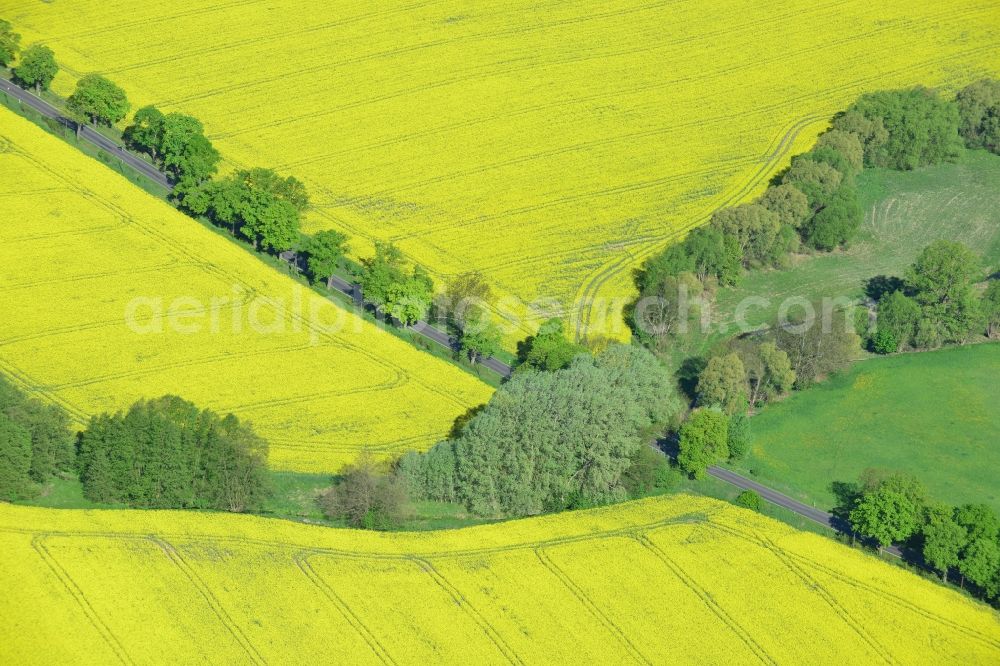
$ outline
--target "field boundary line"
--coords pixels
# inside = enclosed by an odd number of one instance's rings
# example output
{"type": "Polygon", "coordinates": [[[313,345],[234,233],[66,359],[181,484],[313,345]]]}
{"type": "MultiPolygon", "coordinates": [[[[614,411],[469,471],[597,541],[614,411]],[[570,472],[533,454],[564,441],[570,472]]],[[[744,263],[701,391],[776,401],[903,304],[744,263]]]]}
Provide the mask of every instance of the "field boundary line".
{"type": "Polygon", "coordinates": [[[777,665],[777,661],[769,655],[765,648],[758,643],[705,589],[686,573],[682,567],[678,564],[644,534],[636,534],[635,539],[656,557],[672,572],[674,576],[703,602],[713,614],[717,616],[749,649],[761,662],[777,665]]]}
{"type": "Polygon", "coordinates": [[[715,530],[750,543],[755,544],[771,553],[795,576],[805,584],[807,588],[816,592],[852,630],[882,658],[889,664],[897,663],[891,651],[883,645],[859,623],[853,619],[848,610],[842,606],[838,599],[817,580],[792,561],[784,551],[770,538],[741,531],[712,521],[707,521],[702,527],[715,530]]]}

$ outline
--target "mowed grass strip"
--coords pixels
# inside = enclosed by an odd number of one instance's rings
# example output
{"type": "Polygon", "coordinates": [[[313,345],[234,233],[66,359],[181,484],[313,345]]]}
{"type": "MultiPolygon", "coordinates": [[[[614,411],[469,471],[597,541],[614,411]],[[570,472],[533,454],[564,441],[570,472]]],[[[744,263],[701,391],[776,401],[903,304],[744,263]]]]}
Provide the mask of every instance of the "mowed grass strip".
{"type": "Polygon", "coordinates": [[[833,507],[837,500],[830,483],[855,481],[867,467],[908,472],[922,480],[933,500],[950,503],[985,502],[1000,510],[1000,404],[997,400],[997,379],[1000,374],[1000,343],[983,344],[860,361],[849,371],[767,407],[752,420],[754,443],[749,457],[739,464],[757,479],[825,509],[833,507]]]}

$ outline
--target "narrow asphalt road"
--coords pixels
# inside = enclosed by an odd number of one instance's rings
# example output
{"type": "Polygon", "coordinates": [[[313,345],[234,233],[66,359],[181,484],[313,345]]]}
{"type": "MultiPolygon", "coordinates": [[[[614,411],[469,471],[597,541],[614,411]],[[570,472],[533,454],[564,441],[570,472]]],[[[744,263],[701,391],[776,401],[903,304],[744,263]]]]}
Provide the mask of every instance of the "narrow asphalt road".
{"type": "MultiPolygon", "coordinates": [[[[731,471],[713,465],[707,470],[712,476],[740,488],[755,491],[766,500],[822,525],[838,531],[850,533],[849,525],[831,514],[802,503],[790,497],[731,471]]],[[[172,185],[163,173],[147,162],[126,150],[123,146],[99,133],[89,126],[83,126],[80,136],[96,146],[115,156],[147,177],[166,188],[172,189],[172,185]]],[[[10,82],[0,79],[0,89],[45,116],[56,120],[70,129],[76,129],[75,122],[63,116],[57,108],[10,82]]],[[[426,322],[420,321],[410,327],[426,338],[451,351],[457,349],[457,340],[426,322]]],[[[481,361],[482,365],[508,378],[512,371],[511,366],[491,357],[481,361]]],[[[355,285],[338,277],[333,277],[332,286],[349,297],[355,298],[355,285]]],[[[897,557],[902,557],[902,553],[895,545],[882,550],[897,557]]]]}
{"type": "MultiPolygon", "coordinates": [[[[84,126],[80,133],[81,138],[118,158],[145,176],[170,190],[173,186],[164,174],[154,166],[127,150],[120,144],[104,136],[89,126],[84,126]]],[[[0,90],[45,116],[55,120],[70,129],[76,131],[76,123],[60,113],[59,109],[9,81],[0,79],[0,90]]],[[[453,351],[458,348],[458,342],[443,331],[421,320],[411,327],[416,332],[446,349],[453,351]]],[[[504,377],[509,377],[512,371],[510,366],[497,359],[491,357],[481,361],[480,364],[504,377]]],[[[354,285],[339,278],[334,278],[333,286],[341,292],[353,297],[354,293],[354,285]]]]}
{"type": "MultiPolygon", "coordinates": [[[[820,509],[807,505],[777,491],[729,470],[716,466],[708,467],[708,473],[712,476],[742,489],[751,490],[759,494],[763,499],[836,531],[849,534],[852,532],[850,526],[846,521],[820,509]]],[[[897,546],[889,546],[881,549],[887,553],[902,559],[903,553],[897,546]]]]}
{"type": "MultiPolygon", "coordinates": [[[[172,185],[163,173],[155,167],[137,156],[129,152],[120,144],[104,136],[86,124],[81,130],[80,137],[121,160],[147,177],[168,189],[172,189],[172,185]]],[[[57,108],[19,87],[5,80],[0,79],[0,90],[15,98],[44,116],[56,120],[65,126],[75,131],[76,123],[61,114],[57,108]]]]}

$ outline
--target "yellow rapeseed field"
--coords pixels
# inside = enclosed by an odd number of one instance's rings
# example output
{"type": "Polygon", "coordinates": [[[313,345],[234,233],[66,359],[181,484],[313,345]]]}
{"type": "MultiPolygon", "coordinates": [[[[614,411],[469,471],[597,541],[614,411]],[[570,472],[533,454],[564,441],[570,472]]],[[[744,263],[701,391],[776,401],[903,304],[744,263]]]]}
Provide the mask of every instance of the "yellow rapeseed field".
{"type": "Polygon", "coordinates": [[[173,393],[223,413],[232,412],[250,421],[271,442],[271,461],[275,467],[309,471],[335,471],[365,446],[382,455],[431,445],[446,435],[456,416],[488,399],[491,389],[471,375],[433,357],[322,298],[249,255],[238,246],[131,185],[119,175],[4,108],[0,111],[0,369],[32,392],[63,405],[80,425],[97,412],[124,408],[140,398],[173,393]]]}
{"type": "Polygon", "coordinates": [[[674,496],[494,525],[430,533],[377,533],[325,528],[257,517],[183,512],[53,510],[0,504],[0,611],[5,639],[0,642],[0,663],[156,663],[168,656],[172,663],[517,663],[532,664],[581,663],[994,664],[1000,661],[1000,620],[991,609],[861,552],[712,499],[674,496]]]}
{"type": "Polygon", "coordinates": [[[10,0],[3,12],[26,37],[52,46],[65,69],[54,88],[66,95],[81,72],[100,71],[124,86],[136,105],[151,103],[201,117],[231,167],[261,164],[297,175],[307,182],[317,205],[308,218],[309,229],[334,227],[354,235],[358,252],[369,253],[371,239],[393,240],[440,279],[474,268],[484,271],[504,298],[497,311],[519,315],[510,342],[533,329],[526,312],[567,315],[577,333],[625,336],[617,306],[631,294],[631,269],[720,206],[753,196],[792,153],[810,145],[829,117],[865,90],[923,84],[953,89],[983,75],[1000,75],[1000,5],[994,0],[869,0],[761,2],[754,0],[613,0],[597,3],[527,0],[472,4],[453,0],[305,3],[295,0],[145,3],[110,0],[58,1],[10,0]]]}

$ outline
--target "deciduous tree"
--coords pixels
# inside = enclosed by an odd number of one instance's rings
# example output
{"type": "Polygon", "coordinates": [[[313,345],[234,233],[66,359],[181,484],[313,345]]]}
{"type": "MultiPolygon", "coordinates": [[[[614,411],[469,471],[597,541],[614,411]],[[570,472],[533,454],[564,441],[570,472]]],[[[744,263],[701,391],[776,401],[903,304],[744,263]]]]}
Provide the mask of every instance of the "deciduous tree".
{"type": "Polygon", "coordinates": [[[17,33],[13,32],[13,26],[7,21],[0,18],[0,66],[7,67],[16,59],[20,49],[20,40],[21,36],[17,33]]]}
{"type": "Polygon", "coordinates": [[[1000,80],[985,79],[973,83],[959,91],[956,98],[960,119],[959,131],[969,148],[985,148],[995,153],[1000,152],[1000,80]]]}
{"type": "Polygon", "coordinates": [[[47,90],[58,71],[58,66],[55,60],[53,51],[44,45],[35,44],[22,51],[18,65],[13,71],[16,78],[20,83],[34,87],[36,95],[40,95],[42,90],[47,90]]]}
{"type": "Polygon", "coordinates": [[[109,125],[119,122],[126,116],[130,108],[130,104],[124,91],[111,81],[97,74],[87,74],[78,81],[75,90],[67,100],[66,105],[67,110],[79,117],[87,118],[94,124],[103,123],[109,125]]]}
{"type": "Polygon", "coordinates": [[[682,468],[696,478],[702,478],[709,466],[725,460],[729,457],[728,444],[728,417],[720,410],[708,408],[700,408],[693,411],[689,418],[680,428],[678,444],[679,449],[678,462],[682,468]]]}
{"type": "Polygon", "coordinates": [[[696,391],[699,404],[705,406],[717,406],[728,414],[732,414],[746,410],[748,404],[746,371],[740,357],[734,353],[712,357],[700,375],[696,391]]]}
{"type": "Polygon", "coordinates": [[[321,230],[309,238],[305,247],[308,268],[314,280],[325,279],[327,288],[331,290],[335,272],[343,260],[347,249],[347,235],[334,230],[321,230]]]}

